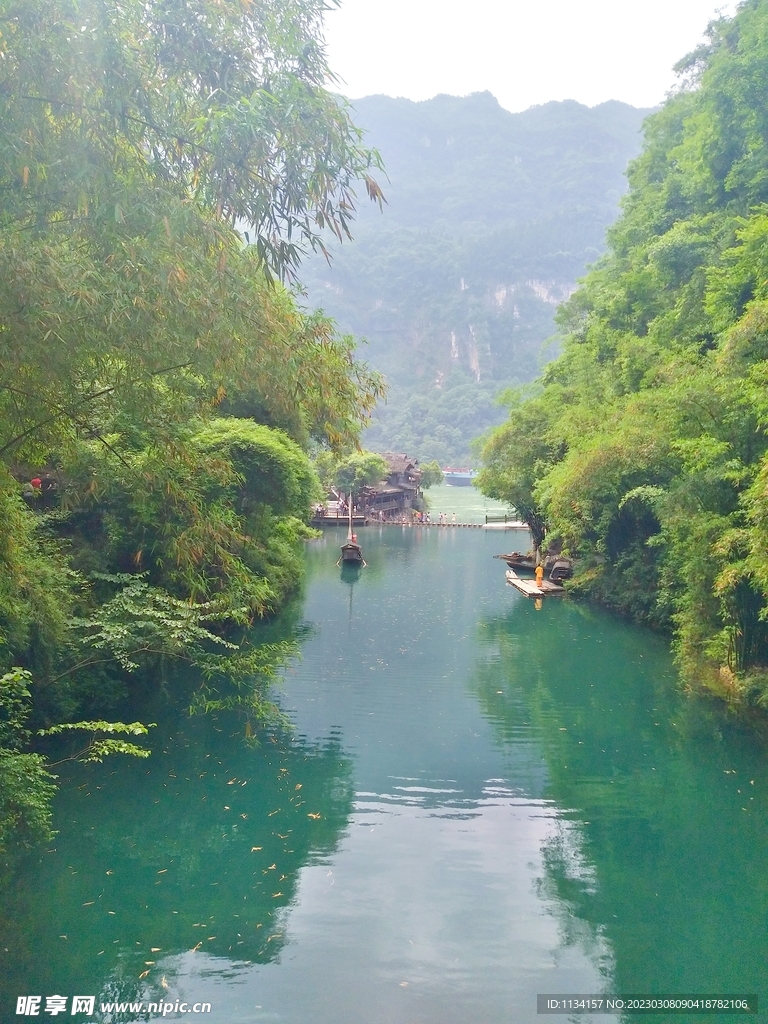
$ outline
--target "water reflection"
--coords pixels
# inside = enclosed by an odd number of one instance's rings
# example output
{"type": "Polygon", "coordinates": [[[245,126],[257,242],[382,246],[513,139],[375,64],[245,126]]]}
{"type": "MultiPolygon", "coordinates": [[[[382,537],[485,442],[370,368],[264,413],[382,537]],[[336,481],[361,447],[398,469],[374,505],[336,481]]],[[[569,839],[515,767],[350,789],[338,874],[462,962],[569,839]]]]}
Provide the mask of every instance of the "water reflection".
{"type": "Polygon", "coordinates": [[[529,722],[537,730],[547,767],[546,796],[566,811],[559,833],[545,842],[543,892],[557,896],[565,928],[581,922],[608,941],[613,952],[612,983],[614,992],[751,992],[768,990],[768,880],[765,869],[768,840],[768,768],[763,744],[751,729],[724,715],[722,708],[678,693],[663,644],[655,638],[574,604],[545,605],[546,622],[522,601],[504,614],[487,618],[479,625],[484,642],[494,651],[493,660],[477,667],[470,684],[500,743],[507,748],[529,722]]]}
{"type": "Polygon", "coordinates": [[[261,746],[244,743],[239,723],[224,716],[218,719],[180,718],[160,739],[149,761],[81,770],[65,781],[55,817],[61,830],[37,872],[27,874],[2,918],[4,1006],[15,1002],[15,995],[31,988],[58,993],[67,978],[87,992],[120,992],[122,998],[136,998],[136,992],[161,990],[161,978],[174,989],[174,954],[198,951],[209,959],[223,957],[234,967],[277,959],[285,943],[285,912],[295,898],[299,870],[334,850],[351,814],[352,800],[350,766],[333,736],[323,745],[310,745],[278,733],[266,735],[261,746]]]}
{"type": "Polygon", "coordinates": [[[340,569],[340,581],[347,586],[348,594],[348,634],[350,637],[352,633],[353,611],[353,596],[355,584],[359,582],[363,570],[363,566],[359,564],[342,562],[340,569]]]}
{"type": "MultiPolygon", "coordinates": [[[[768,990],[768,880],[765,876],[768,775],[763,747],[714,708],[678,695],[665,642],[566,601],[535,607],[504,585],[503,567],[491,557],[504,548],[504,539],[477,531],[383,528],[364,532],[367,567],[350,580],[336,567],[338,530],[308,546],[309,578],[301,614],[293,608],[290,629],[304,636],[303,657],[288,667],[279,699],[295,730],[251,750],[224,720],[174,720],[149,763],[113,765],[72,779],[57,806],[62,833],[39,873],[29,872],[19,893],[18,922],[5,913],[6,992],[129,990],[139,984],[212,1002],[208,1024],[451,1024],[535,1022],[537,992],[768,990]]],[[[280,640],[279,622],[264,635],[280,640]]]]}

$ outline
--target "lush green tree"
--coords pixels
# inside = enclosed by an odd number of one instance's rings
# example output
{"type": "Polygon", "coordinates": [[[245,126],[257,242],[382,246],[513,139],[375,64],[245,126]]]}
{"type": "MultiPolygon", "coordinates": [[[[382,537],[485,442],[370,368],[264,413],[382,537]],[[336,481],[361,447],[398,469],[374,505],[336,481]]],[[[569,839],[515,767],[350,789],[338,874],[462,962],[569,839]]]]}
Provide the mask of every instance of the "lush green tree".
{"type": "Polygon", "coordinates": [[[328,448],[321,448],[313,455],[313,465],[319,479],[324,496],[329,494],[334,484],[334,478],[336,470],[342,457],[338,452],[335,452],[328,448]]]}
{"type": "Polygon", "coordinates": [[[366,488],[373,487],[387,477],[389,471],[386,459],[375,453],[363,451],[353,453],[341,462],[336,469],[334,479],[335,485],[346,494],[351,494],[356,497],[366,488]]]}
{"type": "Polygon", "coordinates": [[[275,610],[296,585],[301,573],[296,544],[307,533],[303,524],[320,492],[309,458],[298,444],[283,432],[246,419],[228,417],[193,423],[176,437],[176,447],[151,443],[135,449],[112,437],[109,452],[95,441],[83,443],[76,471],[73,464],[66,498],[72,509],[65,527],[77,553],[85,558],[83,569],[92,564],[94,547],[101,553],[101,571],[148,572],[153,584],[169,588],[174,595],[195,601],[220,600],[220,611],[229,608],[235,621],[245,621],[275,610]]]}
{"type": "Polygon", "coordinates": [[[60,447],[74,430],[100,430],[117,409],[126,408],[140,419],[161,419],[222,397],[230,389],[258,393],[269,414],[294,418],[304,398],[307,424],[338,437],[371,401],[370,380],[350,361],[349,343],[336,342],[326,321],[301,316],[287,295],[269,290],[263,276],[292,274],[304,249],[321,244],[319,232],[328,226],[343,237],[355,207],[353,181],[360,178],[374,196],[378,190],[368,172],[377,157],[362,147],[344,106],[322,86],[329,73],[318,37],[323,4],[317,0],[261,0],[244,8],[238,3],[125,3],[64,1],[53,3],[6,3],[3,10],[0,140],[0,326],[0,396],[0,455],[38,460],[52,444],[60,447]],[[246,223],[252,244],[245,247],[236,225],[246,223]]]}
{"type": "Polygon", "coordinates": [[[436,459],[430,462],[422,463],[420,467],[421,471],[421,488],[426,489],[441,484],[445,478],[439,463],[436,459]]]}
{"type": "MultiPolygon", "coordinates": [[[[210,555],[215,576],[227,571],[213,552],[237,545],[236,468],[226,455],[194,445],[188,424],[214,406],[279,427],[303,445],[315,436],[336,447],[353,443],[380,390],[379,380],[353,359],[351,338],[338,339],[328,319],[302,313],[274,278],[292,274],[303,251],[318,245],[329,225],[340,237],[348,233],[356,179],[378,197],[370,172],[378,157],[363,147],[344,104],[325,89],[329,74],[320,40],[320,0],[261,0],[257,3],[114,4],[107,0],[7,5],[3,8],[0,237],[0,456],[18,477],[42,467],[56,475],[65,512],[81,517],[133,475],[135,528],[141,531],[141,513],[164,510],[154,525],[155,558],[183,567],[195,560],[202,578],[210,555]],[[168,513],[179,502],[159,500],[163,484],[188,510],[175,521],[168,513]],[[211,528],[206,534],[203,493],[209,498],[214,474],[222,493],[207,507],[211,528]],[[90,449],[90,473],[83,474],[84,449],[90,449]],[[222,546],[214,535],[219,528],[231,538],[222,546]],[[243,246],[241,225],[246,223],[249,245],[243,246]]],[[[283,507],[262,518],[261,540],[284,553],[292,545],[279,515],[295,518],[312,488],[305,465],[301,500],[285,491],[283,507]]],[[[16,647],[23,649],[24,615],[37,608],[36,628],[55,630],[57,601],[52,595],[46,612],[43,570],[37,598],[14,598],[16,647]]],[[[112,547],[120,564],[119,508],[131,503],[118,500],[112,514],[112,547]]],[[[7,538],[9,558],[29,533],[7,538]]],[[[271,604],[263,592],[245,603],[263,609],[271,604]]],[[[3,483],[9,504],[16,486],[8,476],[3,483]]],[[[271,442],[291,462],[277,433],[271,442]]]]}
{"type": "Polygon", "coordinates": [[[484,493],[510,505],[530,529],[535,550],[540,553],[547,531],[547,523],[542,506],[535,493],[535,484],[539,476],[553,461],[556,443],[546,435],[552,414],[543,398],[524,400],[519,392],[511,392],[506,396],[510,409],[510,416],[507,422],[492,432],[482,450],[484,464],[477,477],[476,484],[484,493]]]}
{"type": "Polygon", "coordinates": [[[609,233],[610,250],[558,313],[565,340],[562,356],[546,370],[538,394],[512,406],[508,422],[489,436],[480,486],[518,506],[532,500],[546,530],[557,533],[580,562],[573,588],[634,616],[673,630],[678,653],[688,678],[707,682],[730,697],[768,703],[768,562],[765,529],[765,485],[768,450],[766,387],[768,380],[768,150],[764,142],[765,111],[761,99],[768,56],[768,2],[747,0],[732,19],[720,18],[710,26],[706,45],[681,63],[682,87],[646,124],[646,148],[632,166],[623,215],[609,233]]]}

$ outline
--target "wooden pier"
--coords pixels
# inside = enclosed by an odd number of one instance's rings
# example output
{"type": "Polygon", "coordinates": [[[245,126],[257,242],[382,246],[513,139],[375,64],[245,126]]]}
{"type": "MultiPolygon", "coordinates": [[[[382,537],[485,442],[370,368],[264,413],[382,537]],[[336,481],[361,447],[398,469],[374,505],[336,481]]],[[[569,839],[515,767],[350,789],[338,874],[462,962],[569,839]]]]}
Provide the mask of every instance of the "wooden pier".
{"type": "MultiPolygon", "coordinates": [[[[325,526],[349,526],[349,516],[341,514],[335,511],[326,513],[324,512],[315,511],[310,521],[311,525],[316,527],[325,526]]],[[[355,527],[361,527],[371,522],[363,513],[355,513],[352,518],[352,525],[355,527]]]]}
{"type": "Polygon", "coordinates": [[[564,595],[566,592],[564,587],[543,579],[540,586],[534,580],[522,579],[511,569],[506,571],[506,578],[507,584],[513,586],[526,597],[540,598],[546,596],[553,596],[564,595]]]}

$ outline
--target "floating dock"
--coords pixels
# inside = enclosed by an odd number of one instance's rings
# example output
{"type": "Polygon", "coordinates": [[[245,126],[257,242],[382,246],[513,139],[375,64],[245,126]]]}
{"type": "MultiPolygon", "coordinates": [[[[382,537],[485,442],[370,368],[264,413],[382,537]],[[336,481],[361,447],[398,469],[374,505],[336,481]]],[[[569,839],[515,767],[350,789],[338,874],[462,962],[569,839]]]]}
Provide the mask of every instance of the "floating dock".
{"type": "Polygon", "coordinates": [[[506,578],[507,584],[512,586],[527,597],[540,598],[544,596],[551,596],[564,595],[566,592],[564,587],[546,580],[542,580],[540,587],[534,580],[524,579],[520,578],[512,569],[506,571],[506,578]]]}

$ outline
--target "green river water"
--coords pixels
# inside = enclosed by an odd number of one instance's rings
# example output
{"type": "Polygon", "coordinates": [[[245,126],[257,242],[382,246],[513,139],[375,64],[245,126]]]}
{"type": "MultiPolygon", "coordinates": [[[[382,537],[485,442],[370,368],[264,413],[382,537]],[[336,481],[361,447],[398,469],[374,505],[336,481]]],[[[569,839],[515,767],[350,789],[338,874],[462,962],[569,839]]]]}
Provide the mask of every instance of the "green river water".
{"type": "MultiPolygon", "coordinates": [[[[334,565],[342,533],[331,530],[307,548],[308,578],[303,597],[272,633],[290,629],[301,638],[302,658],[288,668],[277,698],[293,726],[250,745],[236,717],[189,718],[180,695],[165,694],[151,716],[158,724],[149,761],[112,760],[99,767],[60,769],[63,786],[56,803],[57,837],[40,863],[32,864],[2,911],[0,1021],[14,1021],[18,995],[66,995],[68,1013],[39,1020],[146,1020],[146,1012],[100,1010],[102,1001],[211,1002],[210,1013],[165,1016],[218,1024],[501,1024],[570,1017],[536,1017],[537,993],[757,993],[768,1010],[768,753],[764,741],[715,704],[680,694],[665,640],[567,599],[549,599],[540,610],[504,583],[503,565],[491,557],[510,543],[510,534],[463,529],[383,527],[360,531],[368,567],[353,581],[334,565]],[[69,1015],[73,995],[95,995],[95,1014],[69,1015]]],[[[696,1019],[663,1014],[656,1022],[696,1019]]]]}

